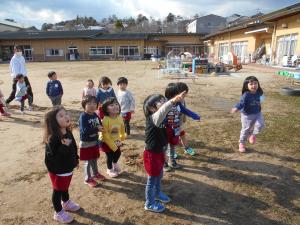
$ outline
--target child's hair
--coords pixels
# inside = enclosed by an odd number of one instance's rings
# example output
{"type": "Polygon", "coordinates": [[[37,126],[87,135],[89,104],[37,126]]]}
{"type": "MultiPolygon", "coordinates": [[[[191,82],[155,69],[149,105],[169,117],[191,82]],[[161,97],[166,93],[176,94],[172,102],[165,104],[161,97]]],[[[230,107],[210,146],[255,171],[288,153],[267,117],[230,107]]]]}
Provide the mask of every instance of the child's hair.
{"type": "Polygon", "coordinates": [[[22,74],[17,74],[16,77],[17,81],[18,80],[24,77],[24,75],[22,74]]]}
{"type": "Polygon", "coordinates": [[[258,83],[258,87],[257,92],[261,95],[263,95],[263,91],[258,80],[255,76],[250,76],[246,77],[246,78],[243,83],[242,92],[243,95],[246,91],[249,91],[248,87],[248,83],[255,81],[258,83]]]}
{"type": "Polygon", "coordinates": [[[143,107],[143,109],[145,117],[147,117],[153,114],[155,112],[153,112],[149,109],[153,108],[157,109],[157,103],[161,101],[162,99],[166,99],[165,98],[163,95],[159,94],[153,94],[149,96],[144,100],[143,107]]]}
{"type": "Polygon", "coordinates": [[[22,52],[22,47],[19,45],[14,46],[14,49],[17,50],[21,50],[22,52]]]}
{"type": "Polygon", "coordinates": [[[88,79],[87,82],[91,82],[94,86],[94,83],[92,79],[88,79]]]}
{"type": "Polygon", "coordinates": [[[109,116],[108,107],[110,105],[116,103],[119,105],[119,115],[121,112],[121,108],[119,103],[116,98],[112,97],[111,97],[107,99],[103,102],[102,107],[103,113],[105,116],[109,116]]]}
{"type": "Polygon", "coordinates": [[[117,83],[117,85],[122,84],[128,84],[128,79],[125,77],[119,77],[117,83]]]}
{"type": "Polygon", "coordinates": [[[169,83],[165,90],[165,97],[168,99],[170,99],[174,97],[179,94],[178,85],[175,83],[169,83]]]}
{"type": "MultiPolygon", "coordinates": [[[[65,109],[64,107],[60,105],[61,106],[55,106],[49,111],[45,114],[44,119],[44,143],[48,143],[49,140],[52,136],[56,136],[61,138],[63,135],[60,129],[60,127],[57,121],[56,116],[58,112],[65,109]]],[[[70,130],[69,128],[66,129],[70,130]]]]}
{"type": "Polygon", "coordinates": [[[57,73],[54,71],[50,71],[48,74],[48,78],[50,78],[50,80],[53,76],[54,75],[57,73]]]}
{"type": "Polygon", "coordinates": [[[83,98],[81,102],[81,106],[82,104],[83,109],[85,109],[86,104],[92,102],[96,103],[98,107],[98,105],[97,100],[95,96],[88,95],[84,97],[83,98]]]}
{"type": "Polygon", "coordinates": [[[100,88],[103,86],[101,85],[108,84],[112,85],[112,83],[110,79],[108,77],[104,76],[100,78],[98,87],[100,88]]]}
{"type": "Polygon", "coordinates": [[[185,91],[187,94],[189,90],[189,89],[186,83],[182,82],[177,82],[179,83],[176,83],[178,90],[179,93],[177,94],[179,94],[185,91]]]}

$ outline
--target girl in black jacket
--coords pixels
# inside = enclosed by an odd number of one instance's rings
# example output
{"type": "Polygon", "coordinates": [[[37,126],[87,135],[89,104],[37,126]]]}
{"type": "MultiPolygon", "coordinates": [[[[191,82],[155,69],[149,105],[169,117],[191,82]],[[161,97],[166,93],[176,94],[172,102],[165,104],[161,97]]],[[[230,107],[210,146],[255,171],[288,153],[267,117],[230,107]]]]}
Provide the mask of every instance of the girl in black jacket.
{"type": "Polygon", "coordinates": [[[45,115],[45,132],[44,136],[45,148],[45,163],[49,173],[53,188],[52,200],[55,212],[54,215],[54,219],[62,223],[70,223],[74,219],[64,211],[76,211],[80,209],[80,206],[70,200],[68,190],[73,173],[73,169],[78,166],[78,162],[77,145],[70,129],[70,117],[62,106],[56,106],[45,115]]]}

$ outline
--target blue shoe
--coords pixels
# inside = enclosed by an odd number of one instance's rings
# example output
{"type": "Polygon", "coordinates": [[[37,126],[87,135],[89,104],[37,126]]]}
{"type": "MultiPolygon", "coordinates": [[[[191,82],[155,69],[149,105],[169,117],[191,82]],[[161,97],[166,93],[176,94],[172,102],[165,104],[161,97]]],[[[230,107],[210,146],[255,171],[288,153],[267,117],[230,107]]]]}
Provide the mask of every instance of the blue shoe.
{"type": "Polygon", "coordinates": [[[175,151],[174,155],[174,159],[177,159],[178,157],[178,155],[175,151]]]}
{"type": "Polygon", "coordinates": [[[166,209],[165,208],[161,203],[157,202],[154,203],[154,204],[148,207],[145,205],[144,209],[147,211],[150,211],[158,213],[162,212],[166,209]]]}
{"type": "Polygon", "coordinates": [[[189,147],[184,150],[185,153],[190,155],[193,156],[195,155],[195,151],[191,148],[189,147]]]}
{"type": "Polygon", "coordinates": [[[162,192],[161,193],[160,191],[159,196],[158,195],[155,199],[161,202],[165,203],[169,203],[171,200],[171,198],[167,196],[167,195],[162,192]]]}
{"type": "MultiPolygon", "coordinates": [[[[174,155],[174,159],[177,159],[178,157],[178,155],[175,151],[174,155]]],[[[170,153],[168,151],[167,156],[170,157],[170,153]]]]}

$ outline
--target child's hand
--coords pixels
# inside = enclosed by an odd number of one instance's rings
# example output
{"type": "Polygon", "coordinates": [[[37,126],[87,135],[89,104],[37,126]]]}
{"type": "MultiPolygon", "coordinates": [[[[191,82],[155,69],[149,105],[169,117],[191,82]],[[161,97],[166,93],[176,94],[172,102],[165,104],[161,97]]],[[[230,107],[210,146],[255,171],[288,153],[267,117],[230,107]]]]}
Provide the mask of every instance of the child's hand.
{"type": "Polygon", "coordinates": [[[171,99],[172,104],[174,104],[183,100],[185,96],[186,92],[185,90],[184,92],[183,92],[171,99]]]}
{"type": "Polygon", "coordinates": [[[72,141],[72,139],[66,138],[62,139],[61,138],[61,143],[64,145],[69,146],[72,141]]]}
{"type": "Polygon", "coordinates": [[[99,132],[103,132],[104,130],[102,126],[98,126],[98,130],[99,132]]]}
{"type": "Polygon", "coordinates": [[[234,113],[240,111],[236,108],[232,108],[231,113],[234,113]]]}
{"type": "Polygon", "coordinates": [[[117,147],[121,147],[123,145],[122,142],[117,140],[116,142],[115,140],[115,143],[117,147]]]}
{"type": "Polygon", "coordinates": [[[76,167],[77,169],[78,170],[80,166],[79,167],[79,162],[76,167]]]}

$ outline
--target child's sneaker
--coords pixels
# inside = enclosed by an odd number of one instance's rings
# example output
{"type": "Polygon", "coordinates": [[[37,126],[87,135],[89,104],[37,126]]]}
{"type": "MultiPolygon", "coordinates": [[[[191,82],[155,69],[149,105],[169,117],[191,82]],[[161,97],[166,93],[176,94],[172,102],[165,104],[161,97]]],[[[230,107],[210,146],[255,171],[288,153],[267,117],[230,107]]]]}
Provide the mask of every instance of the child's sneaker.
{"type": "Polygon", "coordinates": [[[64,209],[63,209],[58,213],[55,212],[53,218],[55,218],[53,219],[62,223],[70,223],[74,220],[73,219],[69,214],[64,211],[64,209]]]}
{"type": "Polygon", "coordinates": [[[112,169],[107,169],[107,173],[110,177],[114,178],[118,176],[118,173],[112,169]]]}
{"type": "Polygon", "coordinates": [[[190,154],[188,155],[194,156],[195,154],[195,152],[192,148],[188,147],[186,149],[185,147],[184,153],[186,154],[190,154]]]}
{"type": "Polygon", "coordinates": [[[25,112],[20,110],[20,114],[23,115],[25,114],[25,112]]]}
{"type": "MultiPolygon", "coordinates": [[[[175,150],[174,155],[174,159],[177,159],[178,157],[178,155],[175,150]]],[[[170,157],[170,151],[168,151],[167,156],[170,157]]]]}
{"type": "Polygon", "coordinates": [[[242,153],[246,152],[245,144],[241,143],[239,145],[239,152],[243,152],[242,153]]]}
{"type": "Polygon", "coordinates": [[[9,117],[11,114],[7,112],[3,112],[5,113],[0,113],[1,116],[4,116],[9,117]]]}
{"type": "Polygon", "coordinates": [[[93,179],[91,178],[89,179],[85,181],[84,180],[84,184],[86,184],[90,187],[95,187],[99,184],[93,179]]]}
{"type": "Polygon", "coordinates": [[[74,212],[79,210],[80,208],[80,206],[79,205],[75,203],[70,200],[66,201],[68,202],[62,202],[62,206],[65,211],[69,211],[74,212]]]}
{"type": "Polygon", "coordinates": [[[31,111],[33,111],[33,107],[31,106],[29,106],[28,110],[31,111]]]}
{"type": "Polygon", "coordinates": [[[165,203],[169,203],[171,201],[170,197],[169,197],[165,194],[162,192],[159,193],[159,194],[155,199],[161,202],[165,203]]]}
{"type": "Polygon", "coordinates": [[[170,160],[172,161],[168,163],[169,167],[176,169],[180,168],[182,167],[178,164],[177,163],[175,159],[172,159],[174,160],[170,160]]]}
{"type": "Polygon", "coordinates": [[[251,144],[255,144],[256,142],[256,136],[255,135],[251,135],[249,138],[249,143],[251,144]]]}
{"type": "Polygon", "coordinates": [[[121,169],[118,163],[113,163],[113,169],[116,173],[120,174],[121,173],[121,169]]]}
{"type": "Polygon", "coordinates": [[[98,173],[93,177],[91,178],[102,181],[106,179],[105,178],[102,174],[98,173]]]}
{"type": "Polygon", "coordinates": [[[159,202],[155,202],[153,205],[149,206],[147,206],[145,205],[144,209],[148,211],[150,211],[158,213],[163,212],[165,210],[165,206],[164,206],[160,203],[159,202]]]}
{"type": "Polygon", "coordinates": [[[163,171],[166,172],[170,172],[171,171],[171,167],[167,164],[169,163],[165,163],[163,167],[163,171]]]}

